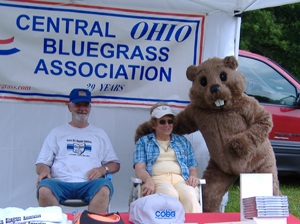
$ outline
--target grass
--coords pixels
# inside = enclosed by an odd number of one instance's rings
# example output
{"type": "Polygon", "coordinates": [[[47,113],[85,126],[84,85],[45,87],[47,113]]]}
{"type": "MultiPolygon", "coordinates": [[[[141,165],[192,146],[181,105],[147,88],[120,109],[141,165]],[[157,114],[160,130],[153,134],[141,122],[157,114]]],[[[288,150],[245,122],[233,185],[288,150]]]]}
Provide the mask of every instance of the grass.
{"type": "MultiPolygon", "coordinates": [[[[280,185],[280,189],[283,195],[287,195],[288,197],[290,214],[291,214],[299,219],[300,219],[300,177],[294,176],[281,176],[283,177],[279,177],[280,185]]],[[[229,198],[228,203],[225,209],[225,212],[240,212],[240,188],[239,181],[238,181],[230,188],[229,193],[229,198]]]]}

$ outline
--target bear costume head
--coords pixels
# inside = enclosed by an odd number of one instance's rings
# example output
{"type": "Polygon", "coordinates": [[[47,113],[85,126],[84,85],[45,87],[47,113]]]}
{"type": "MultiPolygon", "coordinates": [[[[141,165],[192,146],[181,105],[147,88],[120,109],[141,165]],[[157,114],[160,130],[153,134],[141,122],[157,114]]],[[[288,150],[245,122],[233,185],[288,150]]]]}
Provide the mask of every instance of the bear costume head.
{"type": "Polygon", "coordinates": [[[206,109],[211,109],[216,110],[228,108],[232,108],[235,99],[239,99],[242,95],[246,87],[246,79],[240,72],[236,71],[238,64],[237,60],[233,57],[227,57],[224,59],[214,58],[206,61],[197,66],[192,65],[188,67],[186,75],[189,80],[193,82],[193,86],[191,87],[189,97],[193,103],[201,108],[206,109]]]}

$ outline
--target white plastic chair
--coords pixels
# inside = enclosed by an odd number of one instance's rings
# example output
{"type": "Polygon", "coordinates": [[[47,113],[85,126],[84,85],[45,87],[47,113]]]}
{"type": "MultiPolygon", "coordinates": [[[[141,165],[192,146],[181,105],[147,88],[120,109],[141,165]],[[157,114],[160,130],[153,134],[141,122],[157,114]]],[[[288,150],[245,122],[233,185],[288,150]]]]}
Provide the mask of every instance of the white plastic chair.
{"type": "MultiPolygon", "coordinates": [[[[80,199],[68,199],[64,202],[60,204],[66,206],[71,207],[81,207],[89,205],[89,203],[85,202],[80,199]]],[[[111,180],[113,176],[113,174],[109,173],[105,175],[108,180],[111,180]]],[[[107,212],[109,213],[110,209],[110,202],[108,208],[107,212]]]]}
{"type": "MultiPolygon", "coordinates": [[[[131,177],[130,180],[132,183],[132,187],[129,200],[129,207],[131,203],[132,202],[141,197],[142,197],[141,187],[142,185],[142,180],[138,178],[135,177],[131,177]]],[[[223,213],[225,212],[225,208],[228,202],[228,192],[226,192],[222,199],[222,201],[220,205],[220,212],[223,213]]],[[[201,208],[201,212],[203,212],[202,195],[202,185],[207,183],[205,179],[199,179],[200,183],[199,188],[200,199],[199,203],[201,208]]]]}
{"type": "Polygon", "coordinates": [[[223,213],[225,212],[225,208],[228,202],[228,193],[229,195],[228,190],[223,197],[222,200],[222,201],[220,205],[220,212],[223,213]]]}
{"type": "MultiPolygon", "coordinates": [[[[142,184],[142,180],[138,178],[134,177],[131,177],[130,180],[132,183],[132,187],[129,199],[129,207],[131,203],[141,197],[142,197],[142,191],[141,193],[142,184]]],[[[200,198],[199,202],[201,211],[201,213],[203,212],[202,195],[202,185],[207,183],[205,179],[199,179],[200,183],[199,188],[199,194],[200,198]]]]}

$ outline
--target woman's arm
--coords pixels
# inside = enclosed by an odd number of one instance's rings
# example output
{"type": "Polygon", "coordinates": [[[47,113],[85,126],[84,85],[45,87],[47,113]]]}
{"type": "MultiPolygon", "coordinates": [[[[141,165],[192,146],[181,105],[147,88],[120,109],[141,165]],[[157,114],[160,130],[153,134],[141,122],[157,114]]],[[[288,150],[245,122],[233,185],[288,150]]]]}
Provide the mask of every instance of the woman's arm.
{"type": "Polygon", "coordinates": [[[193,187],[195,187],[200,184],[199,177],[198,179],[198,174],[197,167],[190,167],[189,170],[190,174],[188,179],[187,181],[187,185],[189,185],[193,187]]]}
{"type": "Polygon", "coordinates": [[[142,193],[144,197],[145,196],[153,194],[155,191],[155,184],[153,179],[150,174],[146,171],[146,163],[137,163],[134,168],[135,168],[136,177],[142,180],[144,184],[143,185],[143,189],[142,193]]]}

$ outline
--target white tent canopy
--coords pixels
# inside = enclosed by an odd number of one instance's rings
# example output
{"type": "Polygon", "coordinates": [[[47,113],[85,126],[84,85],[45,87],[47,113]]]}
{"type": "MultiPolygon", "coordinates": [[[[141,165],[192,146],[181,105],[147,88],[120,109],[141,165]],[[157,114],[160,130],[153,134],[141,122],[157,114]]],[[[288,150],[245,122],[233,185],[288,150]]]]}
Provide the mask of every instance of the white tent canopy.
{"type": "MultiPolygon", "coordinates": [[[[25,208],[38,205],[35,195],[35,184],[37,177],[35,170],[35,161],[44,139],[51,129],[63,123],[70,121],[71,116],[64,103],[44,103],[31,101],[11,99],[0,101],[0,121],[1,125],[0,134],[0,142],[1,185],[0,208],[11,206],[25,208]]],[[[137,10],[135,12],[166,12],[176,14],[205,15],[204,31],[202,53],[202,61],[214,56],[221,57],[229,55],[236,55],[239,47],[239,41],[241,18],[235,15],[245,11],[294,3],[300,1],[280,0],[269,1],[261,0],[149,0],[94,0],[72,1],[53,1],[49,0],[44,3],[51,3],[55,9],[69,4],[79,10],[85,6],[99,6],[108,8],[137,10]]],[[[121,162],[121,170],[113,178],[115,192],[111,204],[111,211],[127,212],[130,186],[129,178],[135,175],[132,165],[132,155],[135,146],[133,140],[136,127],[143,122],[149,119],[149,105],[144,107],[102,105],[93,107],[89,121],[94,125],[102,128],[106,131],[121,162]]],[[[187,136],[194,146],[196,157],[199,164],[198,170],[200,177],[205,168],[209,157],[205,143],[200,132],[187,136]]],[[[0,86],[6,84],[7,79],[3,77],[4,69],[16,68],[22,71],[24,66],[35,58],[33,54],[21,60],[17,60],[2,65],[0,69],[0,86]]],[[[0,40],[7,38],[3,36],[3,29],[9,33],[15,32],[9,26],[5,26],[8,19],[1,19],[0,34],[0,40]]],[[[57,78],[56,86],[65,94],[72,86],[77,87],[67,82],[62,82],[57,78]]],[[[45,80],[39,83],[47,92],[50,88],[48,80],[52,77],[48,75],[45,80]]],[[[188,96],[189,84],[179,87],[188,96]]],[[[2,6],[11,2],[10,1],[0,0],[0,11],[2,6]]],[[[12,81],[18,81],[12,72],[8,74],[12,81]]],[[[34,4],[34,2],[20,0],[21,4],[34,4]]],[[[63,212],[72,212],[73,208],[64,208],[63,212]]],[[[1,56],[2,64],[9,57],[1,56]]],[[[182,71],[190,64],[182,64],[182,71]]],[[[30,40],[35,38],[25,37],[25,41],[30,40]]],[[[183,109],[174,107],[175,112],[183,109]]],[[[186,57],[182,51],[181,58],[186,57]]],[[[34,75],[36,80],[41,76],[34,75]]],[[[19,1],[11,1],[13,5],[19,1]]],[[[141,88],[141,95],[145,89],[141,88]]],[[[118,23],[122,23],[121,19],[118,23]]]]}
{"type": "Polygon", "coordinates": [[[209,1],[203,0],[192,0],[195,2],[201,5],[211,8],[207,10],[208,14],[216,10],[224,11],[229,13],[232,14],[241,13],[245,11],[247,11],[259,9],[263,8],[280,6],[286,4],[290,4],[298,2],[299,1],[282,0],[284,1],[278,0],[271,1],[255,0],[233,0],[225,1],[213,0],[209,1]]]}
{"type": "Polygon", "coordinates": [[[106,5],[110,5],[111,7],[122,8],[128,8],[143,9],[149,11],[153,10],[156,11],[163,11],[166,9],[170,9],[182,13],[189,13],[193,14],[202,13],[213,13],[217,11],[223,11],[228,13],[234,15],[236,11],[240,13],[247,11],[270,7],[273,7],[300,2],[296,0],[274,0],[270,1],[260,0],[209,0],[166,0],[158,1],[160,0],[147,1],[133,0],[129,1],[117,0],[100,0],[102,1],[95,0],[81,0],[68,1],[64,0],[62,1],[50,0],[46,1],[48,2],[58,2],[66,4],[71,3],[80,4],[97,5],[101,6],[106,5]]]}

